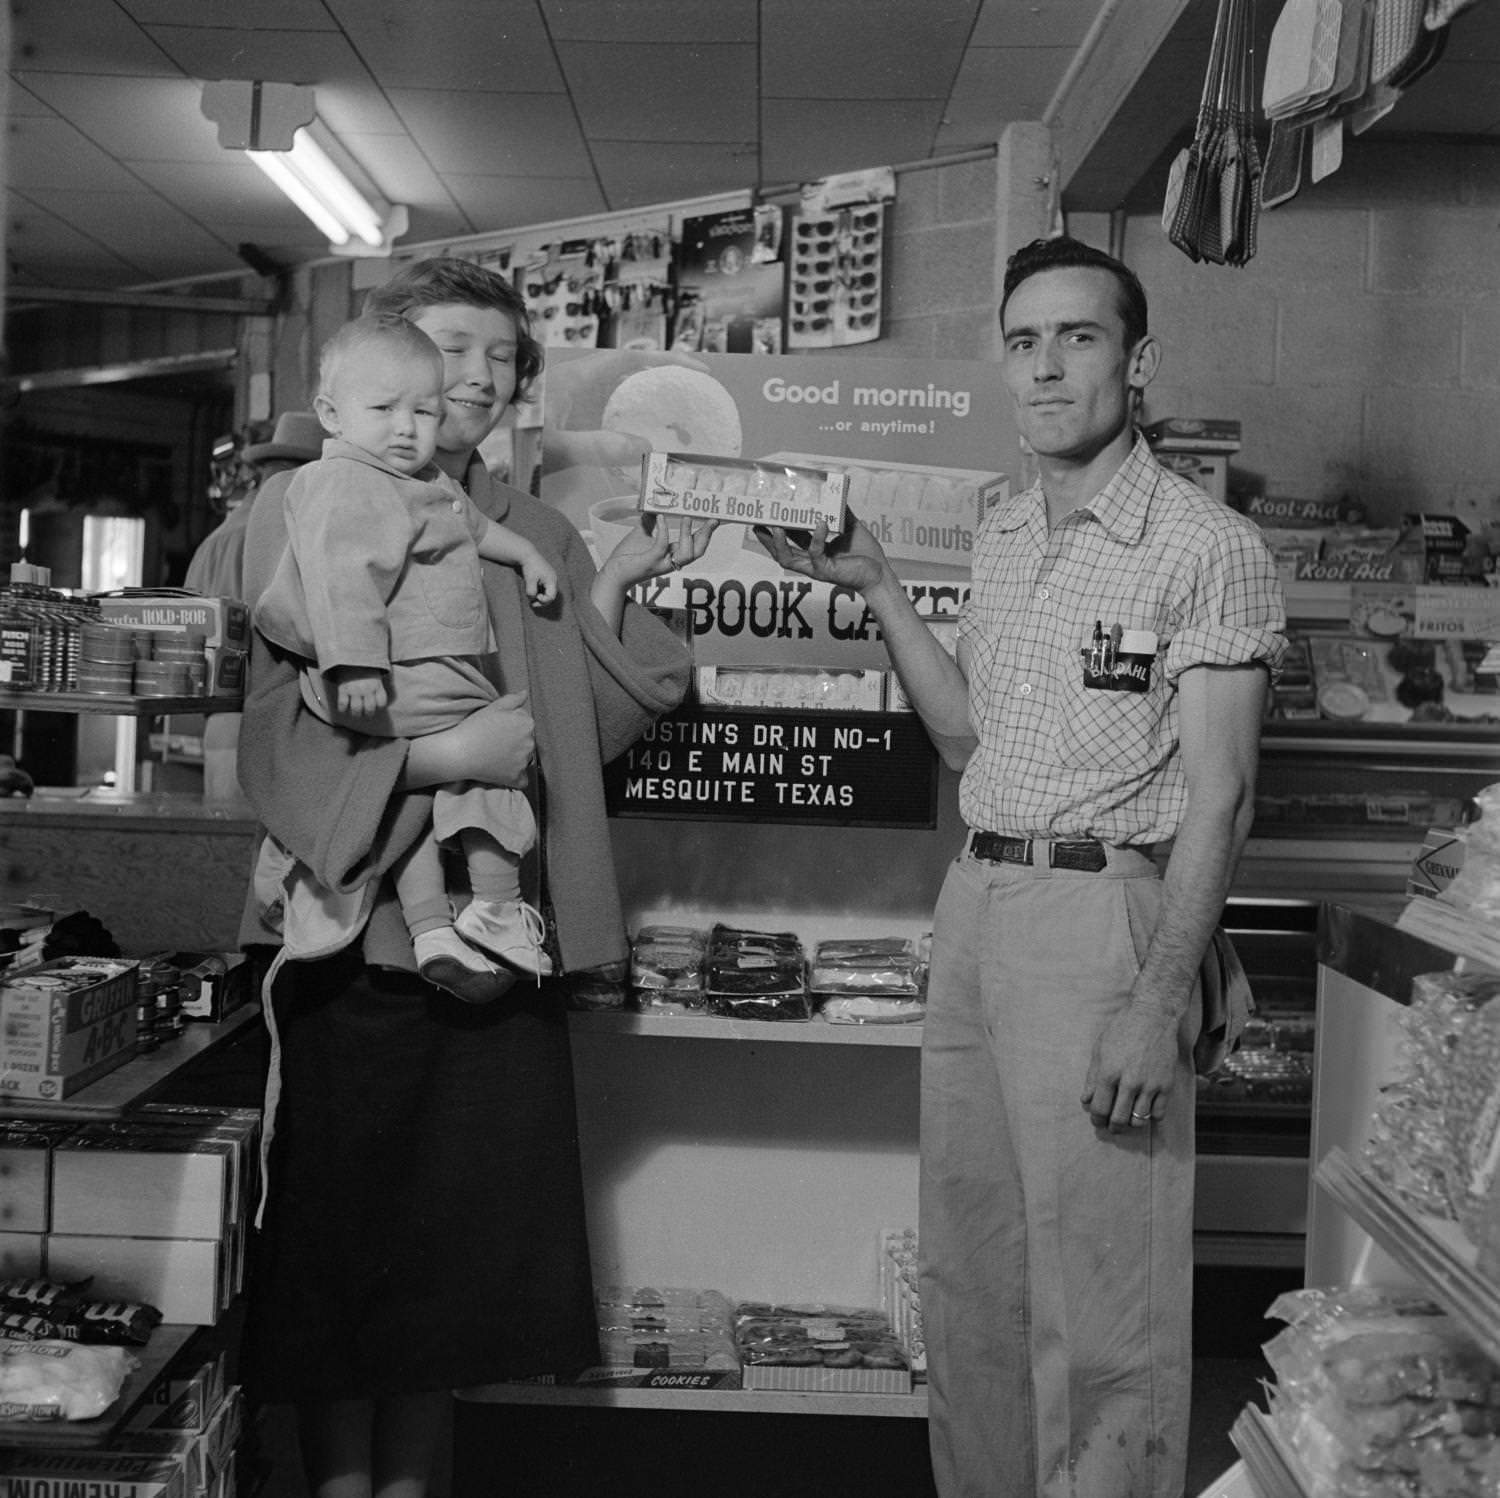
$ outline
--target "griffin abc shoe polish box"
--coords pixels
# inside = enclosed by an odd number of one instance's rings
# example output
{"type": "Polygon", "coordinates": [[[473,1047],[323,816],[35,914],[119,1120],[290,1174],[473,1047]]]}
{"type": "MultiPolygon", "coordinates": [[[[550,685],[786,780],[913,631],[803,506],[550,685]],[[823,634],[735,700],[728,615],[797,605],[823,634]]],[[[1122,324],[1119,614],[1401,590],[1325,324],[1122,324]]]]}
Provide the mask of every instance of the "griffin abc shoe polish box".
{"type": "Polygon", "coordinates": [[[52,1100],[65,1098],[126,1061],[136,1050],[136,961],[61,956],[0,982],[0,1095],[52,1100]]]}

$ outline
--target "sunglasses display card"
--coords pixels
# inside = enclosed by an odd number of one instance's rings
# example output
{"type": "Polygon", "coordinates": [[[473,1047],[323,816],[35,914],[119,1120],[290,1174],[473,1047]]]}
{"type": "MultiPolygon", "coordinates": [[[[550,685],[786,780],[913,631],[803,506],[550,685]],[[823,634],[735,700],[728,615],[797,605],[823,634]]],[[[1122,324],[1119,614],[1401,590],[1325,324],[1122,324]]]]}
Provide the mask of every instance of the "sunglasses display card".
{"type": "Polygon", "coordinates": [[[873,341],[881,335],[884,203],[879,202],[824,209],[804,209],[793,219],[788,254],[788,348],[823,348],[873,341]]]}

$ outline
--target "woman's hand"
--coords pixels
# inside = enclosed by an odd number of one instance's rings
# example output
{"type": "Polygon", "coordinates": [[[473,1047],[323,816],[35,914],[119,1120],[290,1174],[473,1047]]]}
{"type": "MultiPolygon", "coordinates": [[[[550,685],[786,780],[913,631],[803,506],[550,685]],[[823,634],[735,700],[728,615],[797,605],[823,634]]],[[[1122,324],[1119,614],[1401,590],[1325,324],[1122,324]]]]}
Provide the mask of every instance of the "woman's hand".
{"type": "Polygon", "coordinates": [[[624,536],[601,566],[591,586],[591,601],[614,633],[618,634],[624,617],[624,607],[629,590],[639,582],[682,568],[701,559],[718,524],[714,521],[696,521],[648,514],[624,536]]]}
{"type": "Polygon", "coordinates": [[[702,558],[718,525],[718,521],[699,521],[645,514],[638,525],[628,532],[601,565],[601,575],[610,574],[620,586],[627,589],[648,578],[678,570],[702,558]]]}
{"type": "Polygon", "coordinates": [[[470,779],[490,785],[518,788],[524,785],[535,750],[533,720],[525,708],[527,693],[517,692],[499,697],[450,728],[410,740],[401,789],[413,790],[470,779]]]}

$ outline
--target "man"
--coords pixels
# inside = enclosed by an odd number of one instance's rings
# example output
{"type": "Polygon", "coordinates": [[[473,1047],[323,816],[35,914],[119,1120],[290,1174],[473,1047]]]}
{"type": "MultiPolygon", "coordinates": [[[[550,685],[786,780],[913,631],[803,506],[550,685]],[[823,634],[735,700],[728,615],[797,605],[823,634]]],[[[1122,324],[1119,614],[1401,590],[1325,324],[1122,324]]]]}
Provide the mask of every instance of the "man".
{"type": "MultiPolygon", "coordinates": [[[[245,598],[244,559],[247,533],[256,498],[269,487],[282,496],[285,482],[268,484],[276,475],[287,474],[320,457],[325,434],[314,412],[285,412],[277,418],[270,440],[245,446],[240,459],[254,473],[253,483],[241,493],[224,521],[204,538],[189,562],[184,586],[211,597],[245,598]]],[[[237,748],[240,719],[238,712],[208,715],[203,727],[204,797],[209,801],[238,798],[237,748]]]]}
{"type": "Polygon", "coordinates": [[[1009,262],[1001,307],[1004,375],[1022,434],[1039,460],[1039,482],[990,514],[974,546],[972,598],[960,621],[956,662],[936,644],[865,527],[794,550],[779,531],[761,536],[785,566],[859,591],[883,631],[896,672],[946,763],[963,770],[959,805],[970,831],[938,899],[923,1048],[920,1240],[934,1472],[942,1498],[1180,1498],[1184,1486],[1191,1354],[1194,1043],[1203,1018],[1197,977],[1252,818],[1259,727],[1268,680],[1284,649],[1284,611],[1274,565],[1253,526],[1157,464],[1133,420],[1160,360],[1139,281],[1123,264],[1075,240],[1058,239],[1029,244],[1009,262]],[[1171,841],[1164,877],[1150,855],[1171,841]]]}
{"type": "Polygon", "coordinates": [[[256,493],[268,478],[278,473],[290,471],[320,457],[325,434],[313,411],[284,413],[277,418],[270,440],[245,446],[239,460],[253,475],[252,481],[237,492],[224,520],[202,540],[189,562],[183,585],[205,595],[243,599],[243,559],[246,529],[256,493]]]}

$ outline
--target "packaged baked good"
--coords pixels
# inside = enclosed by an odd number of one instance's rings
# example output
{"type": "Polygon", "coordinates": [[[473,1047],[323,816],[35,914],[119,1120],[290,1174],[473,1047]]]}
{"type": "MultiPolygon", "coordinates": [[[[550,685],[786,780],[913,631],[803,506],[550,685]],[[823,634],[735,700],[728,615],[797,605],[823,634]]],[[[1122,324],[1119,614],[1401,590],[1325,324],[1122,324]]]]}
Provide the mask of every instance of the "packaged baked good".
{"type": "Polygon", "coordinates": [[[806,958],[802,943],[794,933],[757,931],[717,924],[711,929],[706,962],[705,994],[708,1011],[725,1017],[768,1020],[811,1020],[813,1008],[806,981],[806,958]]]}
{"type": "Polygon", "coordinates": [[[726,1371],[739,1369],[740,1361],[733,1331],[733,1308],[728,1298],[716,1290],[665,1289],[611,1285],[595,1287],[595,1308],[600,1337],[602,1367],[726,1371]]]}
{"type": "Polygon", "coordinates": [[[908,1369],[909,1361],[885,1314],[877,1309],[806,1303],[782,1305],[743,1301],[735,1307],[735,1338],[742,1363],[788,1366],[820,1366],[832,1368],[908,1369]]]}
{"type": "Polygon", "coordinates": [[[1309,1492],[1336,1494],[1474,1494],[1494,1492],[1500,1471],[1500,1370],[1439,1308],[1420,1294],[1371,1286],[1296,1291],[1279,1297],[1267,1314],[1289,1323],[1263,1350],[1278,1379],[1270,1401],[1273,1421],[1310,1479],[1309,1492]]]}
{"type": "Polygon", "coordinates": [[[707,932],[699,928],[664,924],[648,924],[639,929],[632,941],[630,965],[630,983],[632,1002],[637,1009],[679,1012],[704,1009],[704,966],[707,950],[707,932]]]}
{"type": "Polygon", "coordinates": [[[566,975],[570,1009],[586,1011],[608,1011],[625,1009],[627,1001],[626,983],[627,967],[626,962],[615,962],[577,971],[566,975]]]}
{"type": "Polygon", "coordinates": [[[697,454],[654,451],[643,458],[640,503],[642,513],[810,531],[824,524],[833,535],[843,531],[847,518],[848,474],[800,465],[697,454]]]}
{"type": "Polygon", "coordinates": [[[868,937],[825,941],[816,945],[809,972],[809,985],[822,1018],[831,1023],[920,1023],[925,1013],[926,960],[910,939],[901,937],[868,937]]]}
{"type": "Polygon", "coordinates": [[[1464,974],[1445,971],[1415,977],[1410,1002],[1402,1014],[1394,1075],[1379,1094],[1361,1153],[1364,1168],[1415,1211],[1452,1219],[1476,1207],[1467,1197],[1453,1123],[1462,1108],[1453,1101],[1456,1086],[1464,1097],[1485,1084],[1460,1057],[1468,1055],[1472,1063],[1477,1052],[1470,1033],[1479,1014],[1500,995],[1500,977],[1476,972],[1464,974]]]}

